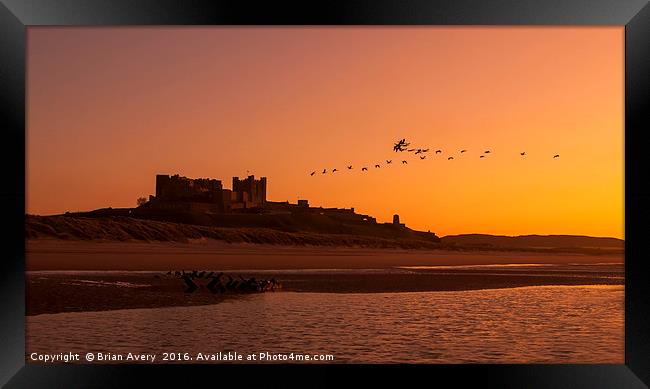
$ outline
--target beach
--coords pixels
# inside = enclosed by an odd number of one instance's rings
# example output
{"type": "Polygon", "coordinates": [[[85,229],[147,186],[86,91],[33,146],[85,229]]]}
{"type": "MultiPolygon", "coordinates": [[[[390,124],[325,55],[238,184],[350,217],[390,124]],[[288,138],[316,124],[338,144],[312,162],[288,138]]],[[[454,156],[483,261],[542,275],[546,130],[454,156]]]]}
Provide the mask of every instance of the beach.
{"type": "Polygon", "coordinates": [[[434,250],[383,249],[340,247],[271,245],[265,244],[231,243],[213,240],[196,240],[189,243],[165,242],[130,242],[40,239],[26,241],[26,271],[55,270],[137,270],[166,271],[174,269],[213,269],[222,270],[265,269],[355,269],[388,268],[401,266],[520,264],[534,264],[609,263],[624,264],[624,253],[608,254],[541,253],[524,251],[434,250]]]}
{"type": "Polygon", "coordinates": [[[546,254],[522,252],[462,252],[407,250],[383,250],[343,248],[317,248],[237,244],[231,245],[214,241],[189,243],[73,242],[43,240],[27,242],[27,316],[47,313],[73,312],[218,304],[238,296],[231,294],[214,294],[203,286],[192,293],[185,293],[185,283],[168,271],[185,270],[223,271],[227,275],[279,280],[283,287],[275,293],[293,292],[310,293],[382,293],[456,291],[552,285],[624,285],[623,255],[546,254]]]}

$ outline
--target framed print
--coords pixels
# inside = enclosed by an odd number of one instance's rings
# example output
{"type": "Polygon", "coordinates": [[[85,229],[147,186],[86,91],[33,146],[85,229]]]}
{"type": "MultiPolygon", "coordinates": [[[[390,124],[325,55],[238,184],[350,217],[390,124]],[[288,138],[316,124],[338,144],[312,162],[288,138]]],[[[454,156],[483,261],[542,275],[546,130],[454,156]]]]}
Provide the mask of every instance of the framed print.
{"type": "Polygon", "coordinates": [[[4,126],[3,245],[3,328],[2,383],[8,387],[61,386],[183,385],[199,379],[220,385],[316,386],[398,384],[406,380],[449,379],[461,386],[530,387],[648,387],[648,288],[642,268],[648,251],[643,242],[650,192],[644,187],[648,74],[648,7],[644,1],[543,3],[531,2],[369,2],[240,4],[235,2],[1,1],[0,70],[4,126]]]}

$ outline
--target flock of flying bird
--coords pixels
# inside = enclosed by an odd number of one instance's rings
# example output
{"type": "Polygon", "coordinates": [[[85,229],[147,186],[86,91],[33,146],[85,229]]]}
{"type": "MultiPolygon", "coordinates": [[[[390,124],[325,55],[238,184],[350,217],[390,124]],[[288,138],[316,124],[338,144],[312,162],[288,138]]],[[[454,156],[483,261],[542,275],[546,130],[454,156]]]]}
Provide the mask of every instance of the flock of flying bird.
{"type": "MultiPolygon", "coordinates": [[[[426,159],[429,148],[424,149],[420,148],[408,148],[410,144],[406,139],[401,139],[395,143],[393,147],[393,151],[398,152],[402,152],[406,151],[415,155],[419,155],[420,160],[426,159]]],[[[479,156],[479,158],[484,158],[492,152],[489,150],[485,150],[482,155],[479,156]]],[[[441,154],[443,150],[437,149],[439,150],[435,150],[435,154],[441,154]]],[[[361,168],[361,171],[368,171],[368,167],[365,166],[361,168]]],[[[348,165],[347,167],[348,171],[353,169],[353,165],[348,165]]],[[[331,173],[335,173],[339,170],[335,168],[331,170],[331,173]]],[[[455,158],[453,156],[449,156],[446,160],[452,160],[455,158]]],[[[402,160],[401,163],[404,164],[408,164],[408,160],[402,160]]],[[[392,164],[392,160],[386,160],[386,164],[392,164]]],[[[525,151],[520,153],[521,156],[527,156],[525,151]]],[[[316,171],[312,171],[309,175],[314,176],[316,173],[316,171]]],[[[464,149],[459,151],[462,154],[468,151],[464,149]]],[[[323,169],[322,174],[327,174],[327,169],[323,169]]],[[[559,158],[559,154],[555,154],[552,158],[559,158]]],[[[374,167],[378,168],[382,167],[378,164],[375,164],[374,167]]]]}

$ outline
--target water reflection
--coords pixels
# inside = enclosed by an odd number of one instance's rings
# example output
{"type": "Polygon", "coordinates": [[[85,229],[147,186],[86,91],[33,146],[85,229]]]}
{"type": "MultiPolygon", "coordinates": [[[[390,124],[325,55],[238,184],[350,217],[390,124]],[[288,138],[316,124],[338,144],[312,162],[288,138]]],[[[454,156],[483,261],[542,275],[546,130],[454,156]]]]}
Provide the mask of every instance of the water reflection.
{"type": "Polygon", "coordinates": [[[624,292],[621,286],[548,286],[472,291],[397,293],[295,293],[287,292],[245,296],[215,305],[205,306],[52,314],[27,317],[27,352],[59,353],[63,352],[158,353],[166,352],[213,353],[235,351],[242,354],[266,352],[273,353],[313,353],[334,354],[334,362],[375,363],[624,363],[624,292]]]}

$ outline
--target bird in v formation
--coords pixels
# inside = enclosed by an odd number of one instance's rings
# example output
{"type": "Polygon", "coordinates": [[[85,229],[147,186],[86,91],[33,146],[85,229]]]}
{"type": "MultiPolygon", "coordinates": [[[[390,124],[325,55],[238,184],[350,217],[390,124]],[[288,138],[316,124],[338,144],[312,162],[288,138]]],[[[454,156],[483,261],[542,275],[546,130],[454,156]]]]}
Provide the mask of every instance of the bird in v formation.
{"type": "MultiPolygon", "coordinates": [[[[415,155],[418,155],[420,160],[426,160],[426,153],[431,149],[427,148],[406,148],[412,143],[407,142],[405,138],[396,141],[393,147],[393,151],[398,152],[411,152],[415,155]]],[[[492,154],[491,150],[487,149],[478,158],[485,158],[488,154],[492,154]]],[[[465,154],[468,150],[466,149],[461,149],[459,154],[465,154]]],[[[442,154],[442,150],[440,149],[435,150],[435,154],[442,154]]],[[[347,170],[352,170],[354,165],[347,165],[347,170]]],[[[525,151],[519,153],[522,157],[527,155],[525,151]]],[[[392,160],[386,160],[386,165],[392,164],[392,160]]],[[[553,159],[559,158],[560,154],[554,154],[553,159]]],[[[447,160],[454,160],[454,156],[448,156],[447,160]]],[[[401,164],[408,164],[408,160],[402,160],[401,164]]],[[[362,167],[361,171],[368,171],[368,167],[362,167]]],[[[309,176],[314,176],[317,171],[312,171],[309,176]]],[[[381,164],[375,164],[374,168],[380,168],[381,164]]],[[[323,169],[322,174],[326,174],[328,169],[323,169]]],[[[330,171],[333,173],[339,170],[335,168],[330,171]]]]}

